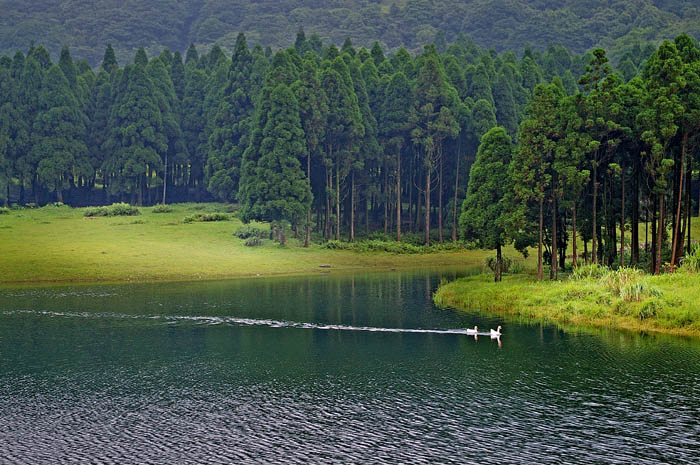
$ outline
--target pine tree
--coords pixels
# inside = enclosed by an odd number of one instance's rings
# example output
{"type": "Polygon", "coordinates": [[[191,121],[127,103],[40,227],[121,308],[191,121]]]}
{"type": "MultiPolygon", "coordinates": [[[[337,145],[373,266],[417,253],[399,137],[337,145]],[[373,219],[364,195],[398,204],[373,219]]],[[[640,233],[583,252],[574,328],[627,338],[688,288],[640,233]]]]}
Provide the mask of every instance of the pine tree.
{"type": "Polygon", "coordinates": [[[55,192],[58,201],[63,202],[63,192],[72,186],[74,168],[85,169],[84,164],[90,164],[87,160],[87,148],[84,141],[86,134],[84,117],[65,77],[59,66],[53,65],[46,74],[39,99],[40,110],[34,123],[33,131],[32,158],[38,160],[37,173],[40,183],[51,192],[55,192]]]}
{"type": "Polygon", "coordinates": [[[186,77],[185,68],[182,61],[182,57],[179,51],[175,51],[172,62],[170,67],[169,72],[177,97],[180,102],[183,100],[186,86],[186,77]]]}
{"type": "Polygon", "coordinates": [[[110,75],[113,71],[118,68],[118,63],[113,49],[111,43],[109,43],[106,48],[102,62],[101,67],[104,70],[110,75]]]}
{"type": "Polygon", "coordinates": [[[208,143],[206,135],[206,89],[207,77],[204,71],[196,69],[189,69],[183,102],[184,111],[182,121],[183,135],[189,156],[190,172],[190,186],[196,188],[196,199],[198,200],[205,189],[203,184],[204,168],[208,151],[208,143]]]}
{"type": "Polygon", "coordinates": [[[503,127],[496,127],[485,133],[481,141],[476,160],[470,170],[467,195],[463,203],[459,222],[462,237],[467,240],[477,242],[480,248],[495,249],[497,254],[495,273],[495,282],[501,281],[502,269],[502,247],[507,244],[506,227],[506,217],[508,209],[504,199],[509,189],[509,180],[507,174],[507,170],[512,158],[514,148],[511,139],[503,127]]]}

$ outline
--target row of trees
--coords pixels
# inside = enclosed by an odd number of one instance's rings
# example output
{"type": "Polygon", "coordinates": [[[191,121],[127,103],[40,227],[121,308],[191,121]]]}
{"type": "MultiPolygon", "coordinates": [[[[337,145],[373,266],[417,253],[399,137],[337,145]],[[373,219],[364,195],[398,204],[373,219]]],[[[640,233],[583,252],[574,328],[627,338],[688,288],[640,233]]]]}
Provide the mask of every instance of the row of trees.
{"type": "MultiPolygon", "coordinates": [[[[241,33],[230,58],[217,46],[201,57],[192,46],[184,56],[166,51],[150,60],[141,48],[132,62],[121,68],[110,45],[97,73],[83,60],[74,62],[66,47],[56,65],[42,46],[0,58],[1,105],[0,138],[0,197],[21,202],[45,203],[56,200],[77,205],[124,200],[139,204],[172,201],[216,199],[241,202],[245,218],[284,221],[321,232],[327,238],[354,238],[358,232],[382,231],[401,239],[403,231],[421,232],[429,243],[433,229],[437,240],[456,239],[458,206],[464,196],[467,174],[483,133],[500,124],[514,138],[534,87],[558,75],[567,94],[580,90],[574,77],[583,73],[590,56],[574,56],[562,47],[551,47],[545,54],[526,49],[522,57],[482,50],[470,41],[455,42],[441,53],[432,45],[415,58],[403,49],[387,58],[380,46],[356,49],[348,39],[340,49],[299,32],[294,47],[272,54],[258,45],[250,49],[241,33]]],[[[633,68],[643,61],[641,48],[633,57],[633,68]]]]}
{"type": "Polygon", "coordinates": [[[525,118],[519,128],[516,146],[503,128],[494,128],[483,137],[476,162],[472,168],[469,188],[460,221],[465,237],[480,241],[483,246],[497,250],[499,264],[496,279],[500,278],[500,248],[513,240],[520,251],[535,245],[538,249],[538,277],[543,278],[543,248],[547,249],[552,278],[563,267],[568,240],[572,239],[574,267],[577,259],[577,236],[583,237],[585,260],[590,260],[586,244],[592,244],[591,260],[595,263],[638,265],[645,258],[652,272],[659,273],[665,261],[672,267],[678,264],[686,240],[690,250],[692,168],[698,162],[700,135],[700,51],[695,40],[683,34],[672,42],[664,41],[647,61],[640,75],[626,82],[612,72],[604,51],[597,48],[580,82],[584,92],[568,95],[560,79],[535,87],[525,118]],[[639,227],[641,221],[651,224],[651,238],[647,229],[642,244],[639,227]]]}

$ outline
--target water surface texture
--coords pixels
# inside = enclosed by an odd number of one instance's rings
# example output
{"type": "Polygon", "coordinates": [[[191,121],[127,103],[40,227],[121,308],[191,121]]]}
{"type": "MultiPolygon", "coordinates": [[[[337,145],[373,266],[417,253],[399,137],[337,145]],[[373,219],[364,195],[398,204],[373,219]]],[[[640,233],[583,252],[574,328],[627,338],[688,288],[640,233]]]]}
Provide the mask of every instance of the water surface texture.
{"type": "Polygon", "coordinates": [[[197,283],[15,288],[0,288],[0,463],[462,463],[700,464],[700,344],[697,340],[632,334],[612,331],[565,333],[552,327],[520,324],[434,308],[430,297],[442,277],[454,277],[454,273],[427,272],[258,279],[197,283]],[[501,344],[489,337],[465,335],[463,329],[478,324],[481,331],[504,324],[501,344]]]}

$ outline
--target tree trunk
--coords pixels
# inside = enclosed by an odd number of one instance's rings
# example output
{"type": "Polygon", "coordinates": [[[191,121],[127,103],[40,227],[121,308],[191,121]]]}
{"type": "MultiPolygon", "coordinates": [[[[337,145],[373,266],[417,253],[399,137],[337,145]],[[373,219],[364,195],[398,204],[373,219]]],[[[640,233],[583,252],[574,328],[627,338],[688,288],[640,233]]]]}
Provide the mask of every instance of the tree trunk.
{"type": "Polygon", "coordinates": [[[656,261],[655,274],[660,274],[661,266],[661,252],[663,239],[664,223],[664,193],[658,194],[659,198],[659,212],[657,232],[657,236],[656,243],[657,241],[656,254],[656,261]]]}
{"type": "MultiPolygon", "coordinates": [[[[61,188],[57,188],[56,190],[57,196],[57,201],[62,203],[63,201],[63,196],[61,188]]],[[[8,190],[8,194],[9,196],[9,192],[8,190]]]]}
{"type": "Polygon", "coordinates": [[[584,261],[585,265],[587,265],[589,264],[588,251],[588,241],[586,240],[585,239],[583,243],[584,255],[584,261]]]}
{"type": "Polygon", "coordinates": [[[687,235],[687,253],[690,254],[691,252],[691,199],[692,177],[692,159],[688,158],[686,162],[686,222],[685,234],[687,235]]]}
{"type": "Polygon", "coordinates": [[[458,139],[458,145],[456,161],[455,182],[454,202],[453,207],[453,216],[452,237],[452,241],[455,242],[457,241],[457,208],[458,198],[459,178],[460,156],[461,148],[461,144],[458,139]]]}
{"type": "Polygon", "coordinates": [[[162,204],[165,205],[166,203],[167,181],[168,163],[168,157],[166,153],[165,159],[165,163],[163,181],[163,191],[162,204]]]}
{"type": "MultiPolygon", "coordinates": [[[[306,222],[305,234],[304,247],[308,248],[310,244],[310,236],[311,214],[311,209],[312,207],[310,203],[307,211],[306,222]]],[[[311,181],[310,172],[311,168],[310,157],[310,151],[307,155],[307,180],[310,193],[311,191],[311,181]]]]}
{"type": "MultiPolygon", "coordinates": [[[[688,135],[686,131],[683,137],[680,168],[680,178],[678,183],[676,215],[674,225],[674,229],[671,260],[671,266],[672,268],[676,266],[679,238],[679,227],[681,220],[681,207],[683,196],[683,191],[684,173],[686,152],[688,135]]],[[[682,238],[681,240],[680,247],[682,249],[682,238]]]]}
{"type": "Polygon", "coordinates": [[[635,265],[639,263],[639,170],[637,167],[635,170],[633,188],[633,199],[632,203],[633,205],[631,227],[631,264],[635,265]]]}
{"type": "Polygon", "coordinates": [[[401,150],[399,149],[397,153],[397,168],[396,175],[397,179],[396,186],[397,193],[396,222],[396,228],[397,226],[396,235],[397,241],[400,242],[401,240],[401,209],[402,205],[401,196],[401,150]]]}
{"type": "Polygon", "coordinates": [[[339,167],[336,163],[336,184],[335,182],[336,188],[336,227],[335,236],[336,240],[340,241],[340,182],[339,171],[339,167]]]}
{"type": "Polygon", "coordinates": [[[438,211],[438,221],[439,241],[441,245],[443,242],[443,158],[441,153],[439,164],[440,162],[439,179],[439,188],[438,211]]]}
{"type": "Polygon", "coordinates": [[[430,200],[431,170],[429,165],[426,170],[426,175],[425,198],[425,244],[430,246],[430,207],[431,209],[430,200]]]}
{"type": "Polygon", "coordinates": [[[501,244],[497,243],[496,251],[497,253],[497,257],[495,275],[495,282],[500,282],[502,279],[502,257],[501,244]]]}
{"type": "Polygon", "coordinates": [[[354,242],[355,234],[354,228],[355,218],[355,175],[353,170],[351,174],[351,181],[350,216],[350,242],[354,242]]]}
{"type": "Polygon", "coordinates": [[[621,231],[620,260],[621,267],[625,267],[624,257],[625,259],[625,178],[624,165],[622,165],[621,174],[621,225],[620,223],[621,231]]]}
{"type": "Polygon", "coordinates": [[[538,252],[538,281],[542,281],[543,277],[542,248],[543,250],[543,207],[544,199],[540,197],[539,204],[539,229],[538,252]]]}
{"type": "Polygon", "coordinates": [[[597,205],[598,189],[597,170],[597,166],[598,165],[594,164],[593,169],[593,200],[592,223],[592,247],[593,263],[598,264],[597,245],[597,205]]]}
{"type": "Polygon", "coordinates": [[[384,211],[384,235],[388,234],[388,199],[389,195],[388,190],[388,171],[385,164],[384,169],[384,197],[383,201],[384,211]]]}
{"type": "Polygon", "coordinates": [[[558,278],[557,253],[558,253],[557,234],[558,227],[557,222],[557,208],[556,199],[553,192],[552,194],[552,239],[551,262],[550,279],[557,280],[558,278]]]}
{"type": "Polygon", "coordinates": [[[576,206],[574,202],[572,209],[572,236],[573,242],[572,241],[573,256],[572,258],[573,262],[573,266],[574,270],[577,266],[577,235],[576,212],[576,206]]]}

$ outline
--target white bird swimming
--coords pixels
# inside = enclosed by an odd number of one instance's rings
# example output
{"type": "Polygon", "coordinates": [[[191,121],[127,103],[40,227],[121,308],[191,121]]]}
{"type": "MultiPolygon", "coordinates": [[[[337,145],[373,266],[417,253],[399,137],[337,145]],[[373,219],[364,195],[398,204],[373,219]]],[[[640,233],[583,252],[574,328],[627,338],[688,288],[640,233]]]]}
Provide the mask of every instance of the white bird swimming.
{"type": "Polygon", "coordinates": [[[478,326],[475,325],[473,329],[466,329],[466,333],[469,334],[477,334],[478,332],[478,326]]]}
{"type": "Polygon", "coordinates": [[[491,337],[493,337],[497,338],[501,336],[501,331],[502,327],[499,325],[496,330],[491,329],[490,332],[491,337]]]}

